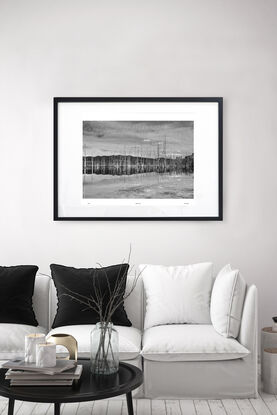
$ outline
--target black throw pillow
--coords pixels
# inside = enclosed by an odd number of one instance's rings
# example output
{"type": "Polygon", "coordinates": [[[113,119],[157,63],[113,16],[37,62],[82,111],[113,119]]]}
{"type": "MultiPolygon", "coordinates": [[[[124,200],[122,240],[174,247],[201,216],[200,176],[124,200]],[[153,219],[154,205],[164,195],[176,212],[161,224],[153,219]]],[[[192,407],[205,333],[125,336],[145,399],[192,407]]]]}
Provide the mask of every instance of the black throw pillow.
{"type": "MultiPolygon", "coordinates": [[[[52,277],[57,290],[58,302],[57,312],[51,328],[70,325],[91,324],[96,324],[100,320],[99,315],[95,310],[89,309],[85,305],[80,303],[68,295],[69,294],[79,298],[82,296],[91,297],[96,300],[96,294],[100,287],[103,299],[103,303],[102,310],[105,311],[110,298],[110,293],[114,293],[113,292],[118,280],[122,281],[118,295],[118,303],[122,299],[125,292],[127,275],[129,265],[125,264],[115,265],[107,267],[97,268],[76,268],[53,264],[50,265],[52,277]],[[95,293],[95,286],[97,288],[95,293]]],[[[123,303],[114,312],[111,319],[114,325],[128,326],[132,325],[127,316],[123,303]]]]}
{"type": "Polygon", "coordinates": [[[35,316],[32,305],[32,299],[34,288],[35,277],[38,270],[38,266],[28,265],[22,265],[18,266],[9,266],[11,267],[0,266],[0,323],[7,323],[24,324],[34,326],[39,326],[35,316]]]}

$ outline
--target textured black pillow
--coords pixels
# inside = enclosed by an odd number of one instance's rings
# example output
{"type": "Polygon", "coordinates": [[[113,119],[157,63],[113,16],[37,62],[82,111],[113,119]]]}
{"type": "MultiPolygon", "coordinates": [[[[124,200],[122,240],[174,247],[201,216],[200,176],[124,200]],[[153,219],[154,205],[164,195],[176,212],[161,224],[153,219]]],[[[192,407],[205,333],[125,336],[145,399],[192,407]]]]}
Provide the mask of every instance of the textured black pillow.
{"type": "MultiPolygon", "coordinates": [[[[110,292],[112,292],[119,278],[124,282],[120,291],[118,298],[122,299],[125,291],[127,274],[129,266],[128,264],[122,264],[99,268],[76,268],[53,264],[50,265],[53,280],[57,289],[58,301],[58,306],[56,315],[51,328],[70,325],[91,324],[96,324],[99,320],[99,316],[97,312],[91,309],[87,309],[87,307],[65,294],[71,294],[69,290],[84,296],[92,296],[95,300],[95,284],[93,284],[93,277],[99,286],[102,294],[104,298],[103,303],[103,310],[105,310],[110,297],[110,292]]],[[[112,316],[112,321],[114,325],[128,326],[132,325],[128,318],[122,303],[116,310],[112,316]]]]}
{"type": "Polygon", "coordinates": [[[22,265],[18,266],[9,266],[11,267],[0,266],[0,323],[7,323],[24,324],[34,326],[38,325],[32,306],[32,299],[34,288],[35,277],[38,270],[38,266],[28,265],[22,265]]]}

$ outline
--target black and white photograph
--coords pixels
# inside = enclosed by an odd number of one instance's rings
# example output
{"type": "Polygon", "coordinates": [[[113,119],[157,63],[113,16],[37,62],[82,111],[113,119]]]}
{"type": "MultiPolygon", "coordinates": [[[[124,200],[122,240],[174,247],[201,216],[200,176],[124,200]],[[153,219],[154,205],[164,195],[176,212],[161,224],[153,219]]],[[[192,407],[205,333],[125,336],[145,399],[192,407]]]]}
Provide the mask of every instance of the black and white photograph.
{"type": "Polygon", "coordinates": [[[193,199],[194,191],[194,121],[94,121],[84,120],[83,125],[83,199],[193,199]]]}
{"type": "Polygon", "coordinates": [[[54,208],[56,220],[130,220],[158,220],[162,219],[197,220],[220,220],[222,216],[222,98],[115,98],[98,97],[94,98],[54,98],[54,208]]]}

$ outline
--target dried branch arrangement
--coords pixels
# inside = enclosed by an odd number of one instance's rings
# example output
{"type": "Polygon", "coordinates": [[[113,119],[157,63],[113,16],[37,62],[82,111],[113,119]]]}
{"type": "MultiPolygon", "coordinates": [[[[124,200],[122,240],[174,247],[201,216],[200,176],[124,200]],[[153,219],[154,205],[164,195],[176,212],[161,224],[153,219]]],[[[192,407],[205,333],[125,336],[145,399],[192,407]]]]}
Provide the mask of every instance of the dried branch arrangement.
{"type": "Polygon", "coordinates": [[[133,292],[136,286],[142,271],[137,274],[135,273],[131,286],[127,291],[125,288],[128,275],[133,271],[133,267],[127,268],[126,272],[122,272],[122,267],[130,263],[131,253],[131,246],[130,248],[127,260],[122,262],[118,272],[115,284],[114,283],[112,288],[107,274],[101,264],[99,264],[99,272],[95,271],[92,277],[92,286],[94,295],[90,294],[87,296],[71,290],[64,286],[66,293],[62,294],[67,296],[83,305],[85,310],[90,309],[99,315],[99,323],[96,328],[100,329],[99,343],[95,352],[93,354],[92,363],[93,373],[106,374],[115,372],[114,368],[118,364],[112,345],[112,317],[115,312],[133,292]],[[99,273],[101,270],[101,278],[103,278],[103,271],[107,288],[103,293],[99,279],[99,273]]]}

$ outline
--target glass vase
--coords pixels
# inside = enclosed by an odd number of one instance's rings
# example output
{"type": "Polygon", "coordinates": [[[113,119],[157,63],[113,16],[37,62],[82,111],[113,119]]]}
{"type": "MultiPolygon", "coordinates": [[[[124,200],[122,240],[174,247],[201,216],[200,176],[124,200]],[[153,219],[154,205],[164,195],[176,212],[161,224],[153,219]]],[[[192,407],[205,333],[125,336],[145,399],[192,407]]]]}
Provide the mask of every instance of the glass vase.
{"type": "Polygon", "coordinates": [[[117,372],[119,367],[119,348],[118,333],[111,322],[104,322],[102,323],[97,323],[95,327],[91,332],[91,373],[99,375],[107,375],[112,374],[117,372]]]}

